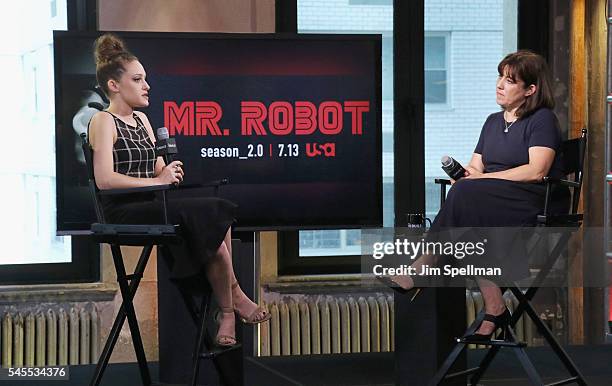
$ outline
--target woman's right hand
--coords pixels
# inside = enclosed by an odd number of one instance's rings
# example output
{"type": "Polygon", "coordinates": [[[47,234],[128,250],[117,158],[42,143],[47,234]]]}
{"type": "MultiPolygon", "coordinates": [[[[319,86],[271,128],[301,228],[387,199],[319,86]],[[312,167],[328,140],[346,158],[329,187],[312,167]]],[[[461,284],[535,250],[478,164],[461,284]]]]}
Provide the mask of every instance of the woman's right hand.
{"type": "Polygon", "coordinates": [[[161,172],[159,176],[157,177],[161,184],[164,185],[169,184],[173,184],[177,185],[183,181],[184,171],[183,173],[182,167],[183,163],[177,160],[172,162],[164,167],[161,172]]]}
{"type": "MultiPolygon", "coordinates": [[[[464,177],[468,177],[479,173],[476,169],[471,166],[467,165],[469,166],[465,167],[464,177]]],[[[452,185],[457,181],[451,178],[450,181],[451,185],[452,185]]]]}

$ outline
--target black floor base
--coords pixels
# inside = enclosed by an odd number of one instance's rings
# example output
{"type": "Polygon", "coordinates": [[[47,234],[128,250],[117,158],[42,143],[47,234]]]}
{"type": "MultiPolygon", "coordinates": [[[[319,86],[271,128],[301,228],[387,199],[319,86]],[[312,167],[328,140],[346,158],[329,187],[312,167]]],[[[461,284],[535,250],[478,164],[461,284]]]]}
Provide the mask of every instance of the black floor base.
{"type": "MultiPolygon", "coordinates": [[[[313,386],[334,385],[371,386],[392,386],[394,381],[394,363],[392,353],[365,353],[361,354],[249,358],[244,365],[245,373],[245,386],[292,386],[296,385],[313,386]]],[[[587,379],[589,386],[608,386],[612,384],[612,345],[604,346],[580,346],[567,348],[568,352],[587,379]]],[[[495,386],[525,386],[526,378],[512,351],[502,349],[492,364],[481,384],[495,386]]],[[[546,383],[551,382],[566,376],[561,365],[548,348],[528,348],[527,352],[546,383]]],[[[101,386],[136,386],[141,384],[137,366],[134,362],[123,364],[111,364],[105,373],[101,386]]],[[[88,386],[95,365],[70,366],[70,381],[36,381],[32,383],[38,386],[88,386]]],[[[484,354],[484,350],[469,350],[468,365],[476,365],[484,354]]],[[[152,361],[149,366],[153,380],[158,380],[158,363],[152,361]]],[[[19,382],[0,381],[1,386],[7,385],[24,386],[29,383],[19,382]]]]}
{"type": "MultiPolygon", "coordinates": [[[[326,355],[288,358],[282,357],[252,358],[252,365],[244,365],[252,376],[246,386],[289,386],[298,385],[311,386],[334,385],[371,386],[394,386],[394,362],[392,353],[368,354],[364,353],[347,356],[326,355]],[[282,380],[276,374],[267,376],[263,370],[255,367],[267,368],[290,379],[282,380]]],[[[591,347],[585,346],[568,347],[567,351],[587,379],[589,386],[608,386],[612,384],[612,345],[591,347]]],[[[527,378],[516,358],[511,350],[502,349],[491,365],[480,384],[494,386],[524,386],[528,384],[527,378]]],[[[544,382],[549,383],[568,377],[562,365],[549,348],[527,348],[526,350],[542,377],[544,382]]],[[[476,366],[484,356],[485,350],[469,350],[468,367],[476,366]]]]}

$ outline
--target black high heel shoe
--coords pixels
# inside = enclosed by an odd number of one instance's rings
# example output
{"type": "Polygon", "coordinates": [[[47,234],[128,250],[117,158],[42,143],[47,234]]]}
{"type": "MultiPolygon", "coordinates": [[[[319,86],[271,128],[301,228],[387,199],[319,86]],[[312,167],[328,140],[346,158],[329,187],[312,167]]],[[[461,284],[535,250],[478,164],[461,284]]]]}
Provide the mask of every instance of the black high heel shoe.
{"type": "MultiPolygon", "coordinates": [[[[407,294],[411,292],[414,292],[410,299],[411,303],[419,295],[422,288],[415,286],[409,289],[405,289],[396,282],[387,276],[376,275],[375,278],[384,285],[389,288],[393,290],[397,293],[402,295],[407,294]]],[[[416,280],[415,283],[416,285],[416,280]]]]}
{"type": "MultiPolygon", "coordinates": [[[[497,329],[501,328],[502,332],[501,336],[502,340],[505,340],[508,333],[508,327],[511,317],[510,311],[506,308],[502,314],[495,316],[496,315],[486,314],[484,316],[483,321],[488,321],[494,323],[495,327],[492,333],[485,335],[476,333],[464,336],[461,340],[461,342],[468,343],[477,343],[475,344],[491,341],[494,334],[496,333],[497,329]]],[[[476,330],[480,329],[480,324],[479,326],[476,330]]]]}

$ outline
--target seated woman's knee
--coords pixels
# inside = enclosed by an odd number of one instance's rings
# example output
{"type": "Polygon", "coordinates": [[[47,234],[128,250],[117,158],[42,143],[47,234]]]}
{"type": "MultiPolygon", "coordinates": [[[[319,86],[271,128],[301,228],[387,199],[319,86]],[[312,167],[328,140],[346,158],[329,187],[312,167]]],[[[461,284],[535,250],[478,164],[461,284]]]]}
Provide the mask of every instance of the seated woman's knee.
{"type": "Polygon", "coordinates": [[[460,198],[461,200],[472,199],[476,193],[477,195],[480,190],[475,187],[477,180],[472,180],[462,179],[455,182],[452,187],[449,191],[447,198],[447,200],[455,198],[460,198]]]}

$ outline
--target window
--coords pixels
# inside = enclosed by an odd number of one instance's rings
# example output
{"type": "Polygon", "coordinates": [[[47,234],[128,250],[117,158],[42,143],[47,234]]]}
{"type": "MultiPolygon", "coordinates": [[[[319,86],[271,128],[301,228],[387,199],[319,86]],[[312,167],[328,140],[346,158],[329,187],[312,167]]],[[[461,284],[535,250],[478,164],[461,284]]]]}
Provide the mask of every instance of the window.
{"type": "Polygon", "coordinates": [[[53,18],[57,16],[57,1],[55,0],[51,0],[50,4],[51,16],[53,18]]]}
{"type": "MultiPolygon", "coordinates": [[[[390,226],[393,222],[393,75],[393,5],[391,0],[347,0],[330,2],[326,0],[298,0],[298,33],[382,33],[382,85],[383,187],[383,215],[385,225],[390,226]]],[[[359,230],[323,230],[321,231],[299,231],[299,257],[361,255],[361,234],[359,230]]]]}
{"type": "Polygon", "coordinates": [[[3,122],[4,137],[12,139],[12,145],[5,148],[4,161],[0,166],[4,188],[0,191],[0,243],[3,247],[0,253],[0,283],[39,283],[89,281],[97,279],[99,270],[98,263],[99,249],[81,237],[60,237],[56,235],[55,162],[55,120],[52,30],[65,30],[67,26],[67,0],[54,0],[44,4],[39,0],[23,0],[18,2],[5,2],[0,19],[0,69],[5,75],[4,93],[0,97],[0,104],[4,107],[3,122]]]}
{"type": "MultiPolygon", "coordinates": [[[[392,103],[393,99],[393,38],[390,32],[387,36],[383,36],[382,41],[382,92],[383,104],[387,104],[392,103]]],[[[386,142],[392,147],[393,146],[392,137],[392,130],[384,133],[382,135],[389,134],[391,138],[391,143],[386,142]]]]}
{"type": "MultiPolygon", "coordinates": [[[[55,234],[55,177],[54,116],[53,61],[51,46],[53,28],[66,28],[66,5],[62,15],[53,16],[46,7],[40,7],[37,1],[12,2],[3,12],[4,20],[1,24],[3,41],[0,45],[0,67],[3,73],[12,75],[5,79],[8,83],[5,88],[10,91],[2,105],[12,113],[4,115],[4,125],[7,135],[18,137],[19,146],[12,147],[15,154],[5,154],[6,158],[13,161],[1,163],[0,170],[5,181],[0,208],[3,214],[2,227],[3,248],[0,257],[0,264],[22,264],[56,262],[69,262],[71,258],[71,238],[57,238],[55,234]]],[[[57,11],[59,3],[55,1],[50,4],[57,11]]]]}
{"type": "Polygon", "coordinates": [[[439,186],[433,183],[435,177],[446,177],[440,166],[440,158],[448,154],[464,165],[469,161],[477,142],[482,125],[489,114],[499,110],[499,106],[495,102],[495,86],[498,63],[506,53],[517,50],[517,2],[505,0],[485,0],[486,5],[468,6],[461,0],[425,0],[425,33],[424,49],[425,85],[425,165],[426,215],[433,219],[439,208],[439,186]],[[447,108],[436,108],[443,105],[447,108]],[[503,23],[498,20],[509,21],[503,23]]]}
{"type": "Polygon", "coordinates": [[[425,33],[424,55],[425,59],[424,63],[425,99],[425,103],[432,104],[448,104],[448,89],[449,82],[448,59],[448,48],[449,34],[425,33]]]}
{"type": "Polygon", "coordinates": [[[393,0],[349,0],[349,5],[383,5],[392,6],[393,0]]]}
{"type": "MultiPolygon", "coordinates": [[[[498,109],[494,96],[496,65],[504,54],[516,49],[517,23],[517,2],[509,0],[486,0],[484,5],[468,6],[461,0],[426,0],[424,4],[424,33],[425,160],[426,215],[433,218],[438,209],[439,197],[439,187],[433,183],[433,178],[445,176],[440,167],[440,158],[444,155],[451,155],[464,164],[469,161],[485,117],[498,109]],[[495,20],[504,20],[510,22],[499,23],[495,20]]],[[[393,7],[391,2],[360,0],[298,0],[298,32],[302,32],[383,32],[383,100],[382,105],[384,226],[392,226],[394,222],[393,115],[393,31],[388,29],[393,25],[393,7]]],[[[343,248],[351,248],[350,241],[343,243],[343,232],[329,231],[326,236],[310,232],[300,232],[300,256],[309,256],[317,250],[323,251],[318,245],[335,237],[337,255],[344,254],[343,248]]],[[[324,248],[329,252],[334,248],[324,248]]]]}
{"type": "Polygon", "coordinates": [[[327,231],[301,231],[299,239],[300,256],[312,256],[337,255],[339,250],[345,255],[357,255],[361,254],[360,242],[361,234],[359,230],[329,230],[327,231]]]}

